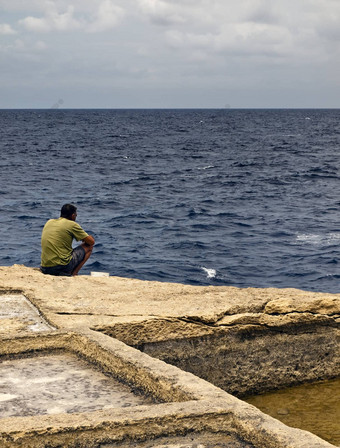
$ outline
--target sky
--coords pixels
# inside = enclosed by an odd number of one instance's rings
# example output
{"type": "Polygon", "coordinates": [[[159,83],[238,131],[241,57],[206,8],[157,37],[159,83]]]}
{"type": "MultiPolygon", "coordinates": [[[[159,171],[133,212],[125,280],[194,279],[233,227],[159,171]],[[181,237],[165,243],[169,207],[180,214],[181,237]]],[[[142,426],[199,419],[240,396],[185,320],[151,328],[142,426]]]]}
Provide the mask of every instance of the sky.
{"type": "Polygon", "coordinates": [[[67,0],[0,0],[0,108],[333,108],[340,108],[340,0],[67,0]]]}

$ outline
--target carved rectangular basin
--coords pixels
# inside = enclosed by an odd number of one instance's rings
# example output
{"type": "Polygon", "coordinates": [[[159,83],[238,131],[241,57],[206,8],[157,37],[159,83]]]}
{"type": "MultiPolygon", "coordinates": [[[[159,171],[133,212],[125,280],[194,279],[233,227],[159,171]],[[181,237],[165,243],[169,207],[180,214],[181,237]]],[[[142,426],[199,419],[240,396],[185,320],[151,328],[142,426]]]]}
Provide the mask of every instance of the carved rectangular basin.
{"type": "Polygon", "coordinates": [[[44,355],[15,359],[5,360],[0,363],[0,418],[16,416],[28,416],[64,413],[88,412],[100,409],[122,408],[155,402],[135,393],[127,386],[108,376],[73,354],[67,353],[60,354],[44,355]]]}

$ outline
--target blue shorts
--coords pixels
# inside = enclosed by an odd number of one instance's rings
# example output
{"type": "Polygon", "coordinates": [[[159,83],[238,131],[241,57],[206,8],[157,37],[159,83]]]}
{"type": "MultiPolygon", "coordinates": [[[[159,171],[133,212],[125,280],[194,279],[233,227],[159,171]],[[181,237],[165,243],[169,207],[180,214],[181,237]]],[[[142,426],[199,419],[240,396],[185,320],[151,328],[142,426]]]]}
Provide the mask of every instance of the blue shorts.
{"type": "Polygon", "coordinates": [[[72,258],[70,262],[66,265],[59,265],[51,267],[40,267],[42,273],[51,275],[60,276],[71,276],[75,268],[84,260],[85,256],[85,251],[81,245],[72,250],[72,258]]]}

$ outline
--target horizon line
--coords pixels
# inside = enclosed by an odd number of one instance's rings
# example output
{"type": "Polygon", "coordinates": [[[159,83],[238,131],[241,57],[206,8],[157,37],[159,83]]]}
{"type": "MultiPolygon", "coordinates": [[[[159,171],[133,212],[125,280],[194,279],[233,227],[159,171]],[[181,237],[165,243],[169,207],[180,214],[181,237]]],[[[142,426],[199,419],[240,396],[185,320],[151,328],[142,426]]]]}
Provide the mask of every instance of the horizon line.
{"type": "Polygon", "coordinates": [[[65,110],[226,110],[224,111],[233,110],[336,110],[340,109],[340,105],[339,107],[285,107],[277,106],[275,107],[9,107],[0,107],[0,110],[48,110],[52,111],[65,110]]]}

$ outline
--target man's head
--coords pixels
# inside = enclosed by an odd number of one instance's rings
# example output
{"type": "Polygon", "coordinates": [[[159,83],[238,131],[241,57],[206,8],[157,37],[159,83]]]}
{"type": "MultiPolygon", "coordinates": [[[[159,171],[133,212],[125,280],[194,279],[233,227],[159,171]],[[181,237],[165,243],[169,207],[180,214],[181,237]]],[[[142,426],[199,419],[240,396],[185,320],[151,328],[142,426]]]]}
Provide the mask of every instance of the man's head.
{"type": "Polygon", "coordinates": [[[75,205],[71,204],[64,204],[61,209],[61,213],[60,216],[67,219],[75,221],[77,214],[77,208],[75,205]]]}

